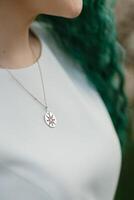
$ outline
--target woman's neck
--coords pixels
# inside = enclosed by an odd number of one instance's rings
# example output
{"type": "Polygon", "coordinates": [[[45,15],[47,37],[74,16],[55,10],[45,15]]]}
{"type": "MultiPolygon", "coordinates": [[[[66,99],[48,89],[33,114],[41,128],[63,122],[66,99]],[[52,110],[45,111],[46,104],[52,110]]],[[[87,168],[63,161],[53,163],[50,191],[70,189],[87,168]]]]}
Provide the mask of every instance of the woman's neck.
{"type": "Polygon", "coordinates": [[[32,45],[36,48],[35,59],[36,60],[38,56],[40,51],[39,48],[39,41],[34,37],[30,34],[29,29],[30,25],[34,20],[36,16],[37,13],[32,10],[31,10],[25,5],[24,1],[20,1],[2,0],[0,2],[0,67],[3,67],[2,68],[6,66],[13,68],[18,68],[29,65],[33,64],[33,57],[31,49],[31,45],[32,45]]]}

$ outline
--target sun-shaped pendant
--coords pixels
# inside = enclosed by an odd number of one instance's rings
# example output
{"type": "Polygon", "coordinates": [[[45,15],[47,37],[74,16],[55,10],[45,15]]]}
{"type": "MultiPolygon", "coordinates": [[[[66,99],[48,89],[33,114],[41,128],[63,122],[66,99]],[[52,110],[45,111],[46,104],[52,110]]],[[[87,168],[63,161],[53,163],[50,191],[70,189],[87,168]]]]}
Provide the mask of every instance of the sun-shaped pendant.
{"type": "Polygon", "coordinates": [[[57,122],[55,115],[51,112],[49,111],[47,111],[44,116],[44,120],[45,122],[49,127],[54,128],[56,126],[57,122]]]}

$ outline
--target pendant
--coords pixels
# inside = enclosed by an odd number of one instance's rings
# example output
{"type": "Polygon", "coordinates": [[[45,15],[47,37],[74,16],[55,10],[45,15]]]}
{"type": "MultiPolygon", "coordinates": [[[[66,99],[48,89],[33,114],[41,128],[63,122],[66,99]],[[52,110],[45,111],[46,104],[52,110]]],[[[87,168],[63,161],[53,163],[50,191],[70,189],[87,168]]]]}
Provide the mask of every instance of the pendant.
{"type": "Polygon", "coordinates": [[[57,122],[55,115],[51,112],[49,111],[47,111],[44,116],[44,120],[45,122],[49,127],[54,128],[56,126],[57,122]]]}

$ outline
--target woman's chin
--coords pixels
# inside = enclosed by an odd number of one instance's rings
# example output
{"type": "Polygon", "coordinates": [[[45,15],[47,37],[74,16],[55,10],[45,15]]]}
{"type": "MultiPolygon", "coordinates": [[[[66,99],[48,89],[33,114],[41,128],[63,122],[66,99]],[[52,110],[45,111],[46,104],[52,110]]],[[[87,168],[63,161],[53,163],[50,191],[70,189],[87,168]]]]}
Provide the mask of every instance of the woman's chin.
{"type": "Polygon", "coordinates": [[[57,3],[57,7],[55,6],[49,6],[49,10],[46,6],[44,10],[44,7],[40,9],[43,9],[43,12],[39,14],[47,14],[49,15],[62,17],[69,18],[73,18],[77,17],[81,14],[83,6],[83,0],[67,0],[67,2],[65,1],[67,3],[58,4],[60,2],[57,0],[58,3],[57,3]]]}
{"type": "Polygon", "coordinates": [[[83,6],[83,1],[81,0],[74,0],[73,3],[73,4],[74,5],[70,6],[70,10],[68,11],[70,11],[67,17],[69,18],[73,18],[77,17],[81,14],[83,6]]]}

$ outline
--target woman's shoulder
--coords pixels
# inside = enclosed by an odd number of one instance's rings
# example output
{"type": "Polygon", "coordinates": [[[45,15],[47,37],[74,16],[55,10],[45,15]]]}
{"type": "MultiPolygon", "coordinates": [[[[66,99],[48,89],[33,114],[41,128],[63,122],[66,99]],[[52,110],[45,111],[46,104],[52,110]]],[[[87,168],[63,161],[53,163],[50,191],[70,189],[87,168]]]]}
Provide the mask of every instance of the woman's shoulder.
{"type": "Polygon", "coordinates": [[[105,105],[102,98],[97,90],[93,84],[87,77],[82,67],[78,61],[64,51],[60,47],[55,39],[54,34],[51,34],[51,24],[48,24],[44,22],[34,21],[32,25],[32,27],[41,37],[43,42],[47,48],[52,53],[53,57],[55,57],[61,67],[59,69],[63,70],[65,75],[75,88],[79,94],[80,92],[82,97],[83,95],[83,98],[88,104],[96,114],[100,120],[104,122],[106,129],[106,126],[111,127],[111,130],[115,131],[112,121],[105,105]]]}
{"type": "Polygon", "coordinates": [[[61,67],[59,68],[65,72],[64,74],[68,77],[68,79],[75,87],[79,94],[80,93],[81,93],[86,101],[89,102],[89,107],[91,102],[91,105],[93,105],[94,109],[99,109],[98,112],[98,116],[100,112],[101,118],[106,118],[104,119],[111,123],[113,123],[112,122],[109,115],[105,105],[99,93],[91,81],[89,80],[88,79],[82,67],[79,62],[70,55],[61,49],[56,40],[53,34],[51,34],[51,25],[41,21],[34,21],[31,26],[32,26],[32,29],[41,37],[43,42],[46,47],[46,50],[50,50],[48,51],[51,52],[53,57],[55,57],[61,67]]]}

